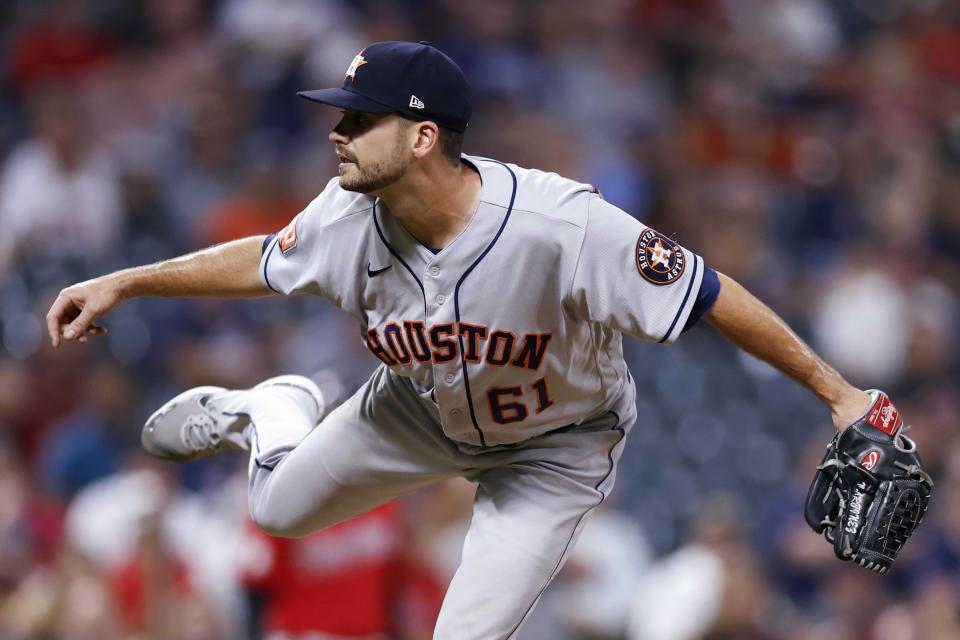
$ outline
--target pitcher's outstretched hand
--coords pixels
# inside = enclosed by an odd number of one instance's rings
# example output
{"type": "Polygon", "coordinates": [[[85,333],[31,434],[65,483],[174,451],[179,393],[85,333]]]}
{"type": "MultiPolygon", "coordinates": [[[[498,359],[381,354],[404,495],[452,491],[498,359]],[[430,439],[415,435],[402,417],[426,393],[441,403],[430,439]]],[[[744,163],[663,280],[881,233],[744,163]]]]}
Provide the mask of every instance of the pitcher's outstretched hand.
{"type": "Polygon", "coordinates": [[[93,322],[119,307],[124,300],[117,282],[111,276],[104,276],[79,283],[62,290],[52,305],[46,316],[46,322],[49,336],[54,347],[58,347],[62,338],[66,340],[77,340],[85,343],[88,335],[102,335],[106,333],[106,328],[93,322]]]}

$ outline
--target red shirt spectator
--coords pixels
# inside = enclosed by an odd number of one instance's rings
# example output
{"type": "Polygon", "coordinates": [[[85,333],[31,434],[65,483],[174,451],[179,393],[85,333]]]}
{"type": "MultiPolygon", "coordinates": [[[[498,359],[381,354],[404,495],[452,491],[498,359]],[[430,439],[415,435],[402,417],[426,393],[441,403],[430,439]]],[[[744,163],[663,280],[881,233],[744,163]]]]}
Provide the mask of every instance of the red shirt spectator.
{"type": "Polygon", "coordinates": [[[39,19],[12,36],[12,44],[9,54],[9,75],[14,86],[21,92],[52,81],[71,80],[97,67],[112,54],[114,47],[112,41],[88,23],[83,13],[83,4],[68,1],[53,2],[39,19]]]}
{"type": "Polygon", "coordinates": [[[263,597],[263,625],[265,635],[282,633],[285,637],[296,633],[322,632],[343,638],[366,637],[405,638],[412,627],[431,629],[436,619],[444,589],[424,568],[413,566],[405,556],[405,528],[401,504],[391,503],[356,518],[303,538],[295,539],[272,538],[256,530],[256,548],[250,555],[246,573],[248,586],[263,597]]]}

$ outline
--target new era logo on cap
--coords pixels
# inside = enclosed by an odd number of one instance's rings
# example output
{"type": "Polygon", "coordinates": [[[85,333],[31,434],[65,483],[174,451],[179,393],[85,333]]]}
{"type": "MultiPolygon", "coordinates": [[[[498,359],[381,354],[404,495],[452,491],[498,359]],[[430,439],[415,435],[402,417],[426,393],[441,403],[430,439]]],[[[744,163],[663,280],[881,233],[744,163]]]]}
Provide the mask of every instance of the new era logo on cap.
{"type": "Polygon", "coordinates": [[[464,133],[472,112],[469,88],[462,72],[455,62],[439,50],[425,42],[378,42],[368,46],[355,56],[349,65],[341,87],[300,92],[301,97],[349,110],[376,113],[400,113],[418,120],[431,120],[443,127],[464,133]]]}

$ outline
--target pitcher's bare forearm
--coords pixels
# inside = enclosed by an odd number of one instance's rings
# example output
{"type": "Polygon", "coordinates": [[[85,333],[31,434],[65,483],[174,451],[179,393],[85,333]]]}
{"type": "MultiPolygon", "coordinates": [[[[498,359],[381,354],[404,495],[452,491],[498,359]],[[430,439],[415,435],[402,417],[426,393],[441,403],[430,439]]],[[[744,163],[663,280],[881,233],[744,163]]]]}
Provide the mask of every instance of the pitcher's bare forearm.
{"type": "Polygon", "coordinates": [[[254,236],[217,245],[192,253],[153,264],[126,269],[111,274],[125,299],[144,296],[167,297],[199,297],[240,298],[264,296],[273,292],[260,281],[259,268],[262,246],[265,236],[254,236]]]}
{"type": "Polygon", "coordinates": [[[833,412],[835,425],[841,428],[857,417],[869,403],[869,396],[849,383],[794,332],[781,318],[734,280],[719,273],[721,288],[713,307],[704,317],[719,332],[741,349],[769,363],[814,393],[833,412]]]}
{"type": "Polygon", "coordinates": [[[46,317],[48,331],[53,347],[59,346],[60,339],[86,341],[86,335],[100,335],[106,332],[106,328],[93,324],[95,320],[111,312],[129,298],[145,296],[170,297],[209,297],[232,298],[255,297],[268,295],[272,291],[259,280],[259,266],[262,246],[265,236],[255,236],[218,245],[179,257],[149,265],[126,269],[76,284],[61,291],[46,317]]]}

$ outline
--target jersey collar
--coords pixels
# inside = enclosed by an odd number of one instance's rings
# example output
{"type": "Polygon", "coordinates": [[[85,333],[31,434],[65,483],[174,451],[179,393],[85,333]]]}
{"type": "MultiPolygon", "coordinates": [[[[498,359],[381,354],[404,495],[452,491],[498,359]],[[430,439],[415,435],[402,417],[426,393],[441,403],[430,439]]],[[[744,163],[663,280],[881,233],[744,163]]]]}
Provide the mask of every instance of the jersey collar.
{"type": "Polygon", "coordinates": [[[376,199],[375,214],[389,244],[414,270],[423,269],[438,261],[471,264],[496,235],[509,209],[512,200],[514,185],[511,171],[503,164],[489,159],[464,155],[462,159],[479,172],[482,183],[480,199],[477,210],[460,234],[440,252],[435,254],[411,235],[393,215],[382,200],[376,199]]]}

